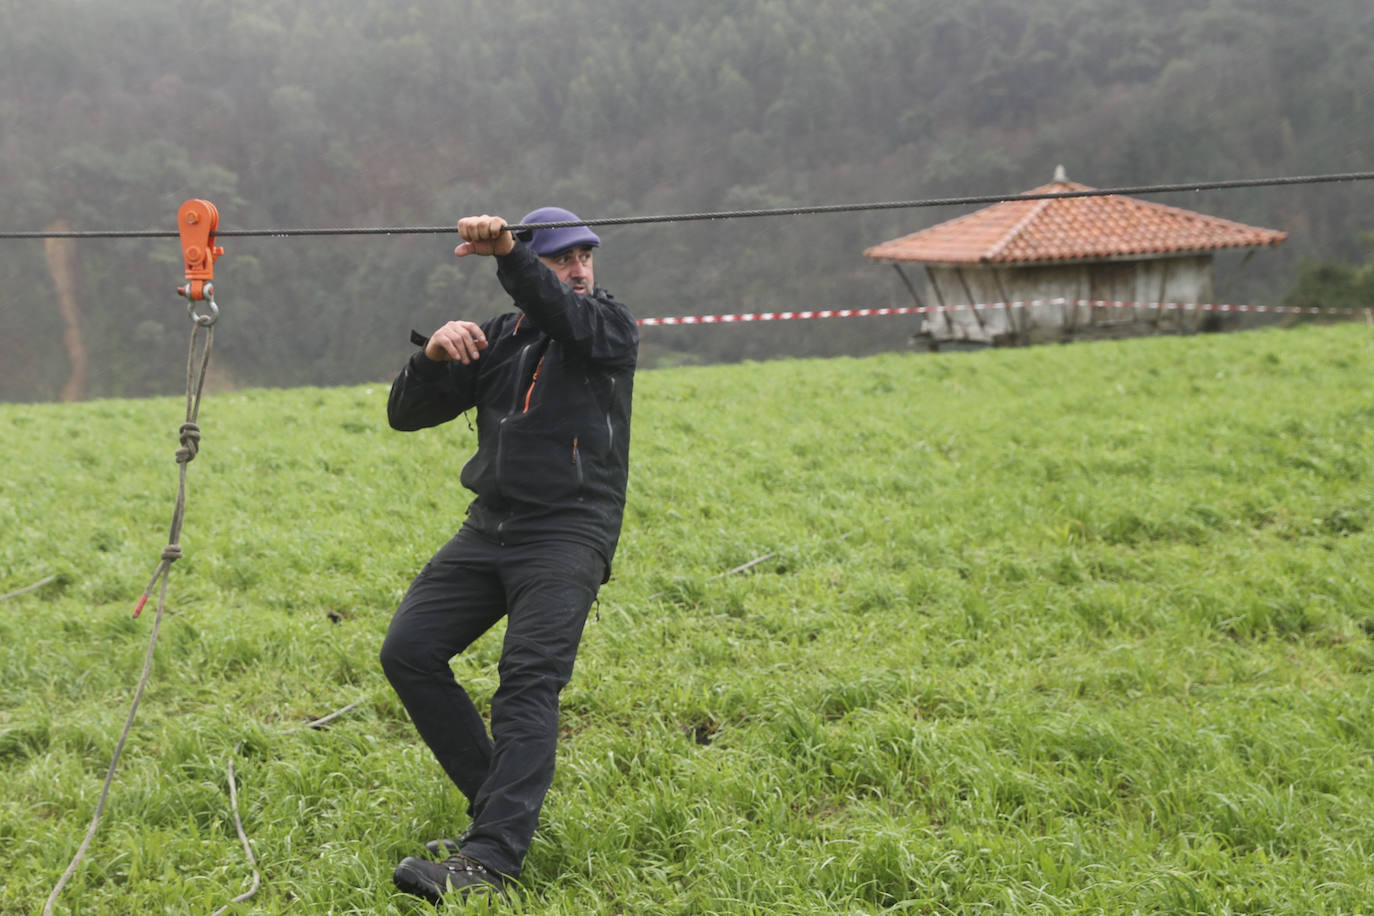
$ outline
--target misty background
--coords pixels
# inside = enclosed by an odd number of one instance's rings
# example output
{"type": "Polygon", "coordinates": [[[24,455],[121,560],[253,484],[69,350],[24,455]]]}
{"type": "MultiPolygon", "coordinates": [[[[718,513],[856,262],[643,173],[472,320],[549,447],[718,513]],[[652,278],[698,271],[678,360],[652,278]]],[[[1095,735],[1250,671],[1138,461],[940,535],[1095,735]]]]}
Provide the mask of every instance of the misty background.
{"type": "MultiPolygon", "coordinates": [[[[221,229],[450,225],[463,215],[490,211],[513,221],[539,205],[562,205],[587,218],[1017,193],[1048,182],[1061,162],[1071,180],[1102,187],[1370,170],[1374,158],[1374,5],[1365,0],[958,0],[738,0],[729,4],[692,0],[412,0],[190,0],[0,0],[0,230],[173,229],[180,202],[198,196],[218,205],[221,229]]],[[[453,259],[454,236],[227,238],[217,269],[216,388],[387,382],[412,350],[407,335],[457,317],[480,320],[509,308],[488,259],[453,259]]],[[[183,390],[189,319],[173,289],[185,279],[176,239],[0,241],[0,401],[171,394],[183,390]],[[73,352],[87,363],[73,388],[73,352]]],[[[641,317],[912,304],[891,267],[864,260],[863,248],[974,209],[935,208],[605,228],[596,278],[641,317]]],[[[1217,301],[1280,304],[1313,264],[1365,260],[1374,182],[1158,195],[1155,201],[1291,233],[1281,248],[1217,259],[1217,301]]],[[[642,329],[643,366],[905,349],[918,317],[642,329]]]]}

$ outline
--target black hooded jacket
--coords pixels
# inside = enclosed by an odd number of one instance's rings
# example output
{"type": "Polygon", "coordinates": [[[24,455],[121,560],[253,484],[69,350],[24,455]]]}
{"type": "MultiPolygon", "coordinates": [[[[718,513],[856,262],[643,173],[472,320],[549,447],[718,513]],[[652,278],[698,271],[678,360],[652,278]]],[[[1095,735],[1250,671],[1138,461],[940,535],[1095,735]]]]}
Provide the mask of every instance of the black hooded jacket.
{"type": "Polygon", "coordinates": [[[478,449],[462,470],[460,482],[477,496],[468,509],[468,524],[499,543],[522,543],[542,539],[572,540],[594,547],[603,557],[608,578],[622,522],[628,471],[631,403],[639,337],[635,320],[624,306],[598,286],[590,296],[572,292],[520,241],[510,254],[497,256],[499,279],[518,309],[481,324],[488,345],[472,363],[430,361],[424,354],[425,337],[412,335],[419,347],[393,382],[388,403],[388,421],[396,430],[414,430],[442,424],[476,407],[478,449]]]}

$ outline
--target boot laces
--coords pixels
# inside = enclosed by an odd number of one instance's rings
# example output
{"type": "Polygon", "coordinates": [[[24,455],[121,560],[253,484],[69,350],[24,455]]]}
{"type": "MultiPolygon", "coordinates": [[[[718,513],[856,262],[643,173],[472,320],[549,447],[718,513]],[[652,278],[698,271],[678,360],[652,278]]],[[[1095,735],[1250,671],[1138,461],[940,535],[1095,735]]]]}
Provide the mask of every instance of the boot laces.
{"type": "Polygon", "coordinates": [[[449,871],[454,872],[462,871],[471,874],[488,874],[487,869],[479,861],[461,853],[454,853],[442,863],[449,871]]]}

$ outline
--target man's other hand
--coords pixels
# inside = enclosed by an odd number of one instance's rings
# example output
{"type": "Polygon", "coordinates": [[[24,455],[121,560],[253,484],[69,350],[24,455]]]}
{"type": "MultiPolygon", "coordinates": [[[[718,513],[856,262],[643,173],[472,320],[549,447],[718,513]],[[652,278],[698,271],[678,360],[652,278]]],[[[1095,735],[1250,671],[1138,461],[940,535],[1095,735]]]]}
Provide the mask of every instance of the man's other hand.
{"type": "Polygon", "coordinates": [[[431,336],[424,350],[426,357],[435,362],[458,361],[465,365],[477,359],[480,351],[487,347],[487,340],[480,326],[472,322],[459,320],[448,322],[437,330],[431,336]]]}

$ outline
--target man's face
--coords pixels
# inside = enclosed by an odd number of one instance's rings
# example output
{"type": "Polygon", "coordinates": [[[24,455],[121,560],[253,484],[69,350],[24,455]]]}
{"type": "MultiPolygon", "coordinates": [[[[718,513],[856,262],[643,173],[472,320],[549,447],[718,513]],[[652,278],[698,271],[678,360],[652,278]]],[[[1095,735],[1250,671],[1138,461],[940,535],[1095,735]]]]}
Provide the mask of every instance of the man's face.
{"type": "Polygon", "coordinates": [[[574,292],[590,295],[594,287],[593,262],[593,246],[579,246],[561,253],[541,259],[556,275],[562,283],[572,288],[574,292]]]}

